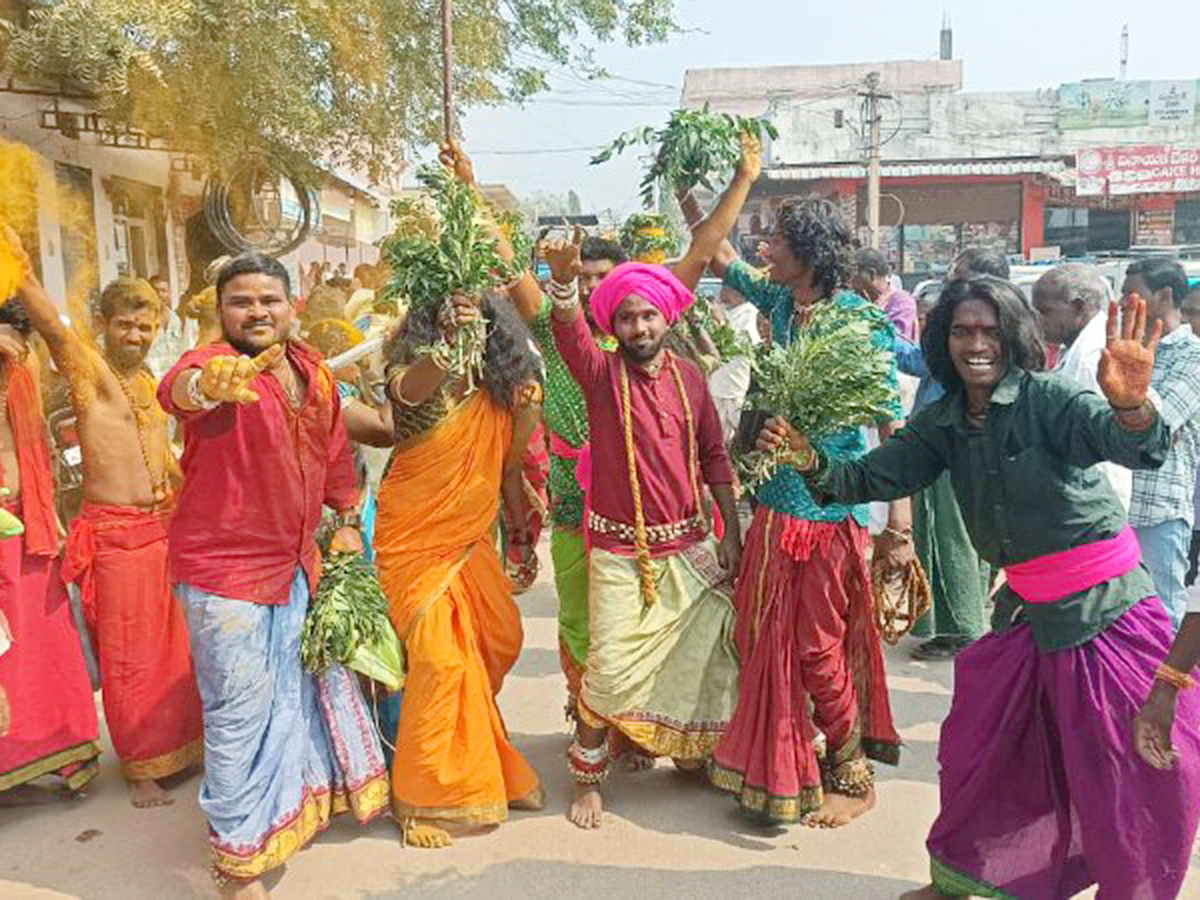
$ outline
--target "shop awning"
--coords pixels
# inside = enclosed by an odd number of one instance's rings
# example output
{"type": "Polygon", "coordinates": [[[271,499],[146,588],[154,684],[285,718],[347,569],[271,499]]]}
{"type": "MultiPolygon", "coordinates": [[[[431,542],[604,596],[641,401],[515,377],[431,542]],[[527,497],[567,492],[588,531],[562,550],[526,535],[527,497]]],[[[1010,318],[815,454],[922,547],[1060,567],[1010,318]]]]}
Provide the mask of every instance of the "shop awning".
{"type": "MultiPolygon", "coordinates": [[[[1031,159],[1008,159],[1004,160],[981,160],[906,162],[883,162],[882,178],[904,178],[938,176],[1061,175],[1067,171],[1067,165],[1063,160],[1031,159]]],[[[762,174],[766,180],[783,182],[794,181],[812,181],[836,179],[865,179],[868,169],[864,164],[852,163],[848,164],[785,165],[765,167],[762,174]]]]}

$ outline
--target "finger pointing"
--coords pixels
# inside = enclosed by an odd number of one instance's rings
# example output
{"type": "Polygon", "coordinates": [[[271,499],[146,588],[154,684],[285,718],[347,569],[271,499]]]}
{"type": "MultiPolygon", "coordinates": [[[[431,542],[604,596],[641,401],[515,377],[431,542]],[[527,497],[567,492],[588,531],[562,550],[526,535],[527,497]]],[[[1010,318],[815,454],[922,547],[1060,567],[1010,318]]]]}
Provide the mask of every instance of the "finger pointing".
{"type": "Polygon", "coordinates": [[[284,348],[282,344],[275,344],[258,354],[252,361],[256,374],[266,370],[276,364],[284,356],[284,348]]]}

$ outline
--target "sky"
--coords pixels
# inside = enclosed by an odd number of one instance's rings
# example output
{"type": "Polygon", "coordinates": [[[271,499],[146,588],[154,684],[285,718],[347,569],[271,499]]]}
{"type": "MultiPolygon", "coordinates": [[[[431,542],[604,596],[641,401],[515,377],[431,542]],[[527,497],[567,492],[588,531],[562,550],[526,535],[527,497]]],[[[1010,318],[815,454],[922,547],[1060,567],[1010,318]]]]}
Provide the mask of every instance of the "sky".
{"type": "Polygon", "coordinates": [[[619,219],[637,210],[641,164],[632,153],[597,168],[587,164],[595,150],[630,128],[662,124],[679,101],[685,71],[689,68],[867,62],[936,58],[943,14],[948,12],[953,29],[955,57],[964,61],[964,91],[1032,90],[1093,77],[1114,77],[1118,72],[1120,31],[1125,23],[1130,29],[1129,79],[1200,79],[1200,4],[1192,0],[1154,0],[1138,3],[1109,0],[922,0],[837,2],[804,0],[675,0],[675,19],[684,31],[665,45],[633,48],[600,44],[595,57],[615,78],[592,83],[567,70],[552,71],[552,89],[525,105],[470,110],[461,124],[480,182],[505,184],[520,197],[577,190],[585,211],[612,209],[619,219]]]}

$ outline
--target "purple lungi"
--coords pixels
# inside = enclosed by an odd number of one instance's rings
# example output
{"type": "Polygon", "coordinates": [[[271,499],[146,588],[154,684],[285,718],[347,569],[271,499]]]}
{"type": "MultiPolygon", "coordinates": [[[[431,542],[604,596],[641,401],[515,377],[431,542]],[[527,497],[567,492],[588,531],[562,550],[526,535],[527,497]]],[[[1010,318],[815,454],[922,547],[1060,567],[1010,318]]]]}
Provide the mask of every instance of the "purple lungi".
{"type": "Polygon", "coordinates": [[[1200,697],[1180,692],[1172,738],[1180,759],[1172,771],[1158,771],[1144,762],[1133,749],[1132,721],[1149,695],[1156,669],[1168,652],[1174,634],[1169,617],[1158,598],[1147,598],[1090,641],[1077,647],[1053,652],[1039,650],[1027,625],[984,637],[956,658],[953,706],[942,728],[939,754],[941,810],[927,841],[934,882],[944,893],[1040,900],[1066,899],[1097,883],[1101,900],[1168,900],[1177,896],[1187,871],[1200,816],[1200,697]]]}

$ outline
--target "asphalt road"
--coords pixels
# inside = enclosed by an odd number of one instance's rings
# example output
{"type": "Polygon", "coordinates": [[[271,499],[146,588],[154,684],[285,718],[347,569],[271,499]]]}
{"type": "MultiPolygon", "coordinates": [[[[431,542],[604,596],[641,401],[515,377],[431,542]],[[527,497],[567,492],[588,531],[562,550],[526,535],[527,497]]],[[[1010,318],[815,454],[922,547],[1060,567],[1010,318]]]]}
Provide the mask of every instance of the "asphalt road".
{"type": "MultiPolygon", "coordinates": [[[[952,677],[949,663],[914,663],[900,647],[886,652],[893,709],[906,745],[899,768],[879,766],[878,806],[868,815],[840,831],[752,827],[739,816],[732,801],[674,772],[668,764],[637,775],[618,774],[608,783],[606,823],[599,832],[579,832],[563,817],[570,787],[564,761],[569,735],[563,716],[565,688],[558,666],[554,593],[546,573],[533,590],[519,599],[525,622],[525,648],[499,699],[512,738],[540,772],[549,797],[545,812],[521,814],[489,835],[461,839],[443,851],[402,849],[395,826],[383,820],[361,829],[342,818],[268,883],[279,900],[334,898],[518,898],[522,900],[606,900],[642,896],[705,898],[891,898],[928,880],[923,840],[937,809],[936,750],[939,723],[949,707],[952,677]]],[[[129,806],[107,736],[103,771],[84,799],[0,810],[0,899],[76,897],[103,900],[217,897],[207,873],[206,827],[195,800],[200,778],[193,776],[173,786],[174,807],[138,811],[129,806]]],[[[1181,896],[1200,899],[1199,871],[1181,896]]]]}

